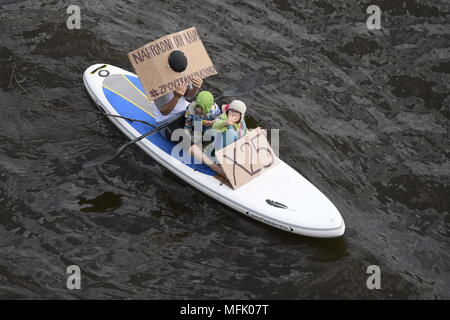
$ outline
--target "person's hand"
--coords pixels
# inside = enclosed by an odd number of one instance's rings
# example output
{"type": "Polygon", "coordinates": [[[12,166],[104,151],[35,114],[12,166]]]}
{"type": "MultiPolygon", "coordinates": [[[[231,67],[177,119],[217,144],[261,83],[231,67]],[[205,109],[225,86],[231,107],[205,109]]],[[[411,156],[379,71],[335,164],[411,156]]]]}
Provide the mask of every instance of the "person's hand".
{"type": "Polygon", "coordinates": [[[231,113],[227,121],[227,125],[233,125],[239,121],[240,117],[240,115],[235,113],[231,113]]]}
{"type": "Polygon", "coordinates": [[[173,93],[175,97],[179,98],[185,95],[187,87],[186,85],[181,85],[177,87],[176,87],[174,92],[173,93]]]}
{"type": "Polygon", "coordinates": [[[203,80],[200,78],[196,77],[192,79],[192,83],[195,88],[200,89],[203,83],[203,80]]]}
{"type": "Polygon", "coordinates": [[[204,120],[203,119],[202,124],[206,126],[211,126],[213,125],[215,121],[213,120],[204,120]]]}

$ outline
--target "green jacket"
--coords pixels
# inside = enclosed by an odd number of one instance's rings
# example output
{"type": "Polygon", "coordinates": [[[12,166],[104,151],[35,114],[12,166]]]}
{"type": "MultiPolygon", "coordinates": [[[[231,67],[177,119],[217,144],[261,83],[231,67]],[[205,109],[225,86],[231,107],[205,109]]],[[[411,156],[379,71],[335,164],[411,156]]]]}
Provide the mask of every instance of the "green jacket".
{"type": "MultiPolygon", "coordinates": [[[[221,133],[225,132],[227,129],[226,122],[228,118],[226,113],[223,113],[219,118],[219,119],[215,121],[212,127],[214,129],[221,133]]],[[[234,128],[237,132],[238,137],[240,138],[247,134],[247,129],[246,124],[244,119],[240,119],[242,120],[240,122],[233,125],[234,128]]]]}

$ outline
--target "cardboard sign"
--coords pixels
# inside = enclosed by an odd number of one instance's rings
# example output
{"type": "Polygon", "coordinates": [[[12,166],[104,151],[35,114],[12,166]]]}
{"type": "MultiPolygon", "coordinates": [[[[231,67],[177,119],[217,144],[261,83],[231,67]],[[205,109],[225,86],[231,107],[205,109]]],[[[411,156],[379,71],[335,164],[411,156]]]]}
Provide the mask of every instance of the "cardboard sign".
{"type": "Polygon", "coordinates": [[[128,57],[145,90],[145,91],[151,101],[174,90],[176,86],[183,84],[189,85],[193,77],[198,77],[203,79],[209,76],[217,74],[216,70],[210,59],[195,27],[193,27],[182,31],[167,35],[143,46],[129,53],[128,57]],[[178,50],[183,52],[187,59],[187,68],[182,72],[176,72],[169,66],[168,59],[170,53],[175,50],[178,50]]]}
{"type": "Polygon", "coordinates": [[[218,150],[215,154],[227,178],[234,189],[236,189],[278,164],[279,162],[268,141],[264,130],[257,128],[248,133],[247,135],[235,142],[222,149],[218,150]]]}

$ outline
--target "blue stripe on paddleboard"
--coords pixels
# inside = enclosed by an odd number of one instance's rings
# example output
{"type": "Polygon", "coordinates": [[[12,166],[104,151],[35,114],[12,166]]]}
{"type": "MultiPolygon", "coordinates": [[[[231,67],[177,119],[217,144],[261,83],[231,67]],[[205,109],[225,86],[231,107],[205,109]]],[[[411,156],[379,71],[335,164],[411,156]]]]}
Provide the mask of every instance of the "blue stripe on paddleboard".
{"type": "MultiPolygon", "coordinates": [[[[103,92],[110,103],[115,109],[119,115],[126,117],[147,121],[151,124],[156,125],[155,119],[125,99],[104,87],[103,92]]],[[[156,133],[146,138],[162,150],[171,155],[172,150],[176,144],[176,143],[169,141],[157,133],[156,133]]],[[[212,176],[216,174],[211,168],[204,164],[196,164],[192,163],[186,165],[199,172],[212,176]]],[[[126,121],[141,134],[144,134],[153,129],[147,125],[142,123],[125,120],[126,121]]],[[[176,156],[176,158],[182,161],[182,154],[176,156]]],[[[137,83],[141,82],[133,82],[137,87],[137,83]]],[[[132,81],[133,76],[128,78],[132,81]]],[[[192,157],[190,162],[193,162],[192,157]]]]}

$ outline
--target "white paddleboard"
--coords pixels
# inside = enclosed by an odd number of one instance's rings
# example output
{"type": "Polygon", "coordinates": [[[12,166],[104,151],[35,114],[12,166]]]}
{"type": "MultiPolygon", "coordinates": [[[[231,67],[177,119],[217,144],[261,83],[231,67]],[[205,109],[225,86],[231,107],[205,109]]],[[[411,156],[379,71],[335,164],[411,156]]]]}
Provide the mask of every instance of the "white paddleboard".
{"type": "MultiPolygon", "coordinates": [[[[208,167],[202,164],[184,164],[181,159],[171,157],[171,151],[175,144],[156,133],[136,143],[140,148],[163,166],[194,187],[213,198],[253,219],[285,231],[306,236],[327,238],[342,236],[345,230],[345,224],[339,212],[329,199],[301,175],[281,160],[279,164],[239,188],[234,190],[215,177],[215,173],[208,167]]],[[[107,113],[146,121],[155,125],[154,112],[156,108],[153,102],[148,100],[136,75],[120,68],[105,64],[97,64],[90,67],[84,72],[83,79],[86,88],[93,101],[107,113]]],[[[120,118],[108,117],[129,139],[134,139],[151,130],[151,126],[141,123],[133,122],[120,118]]]]}

